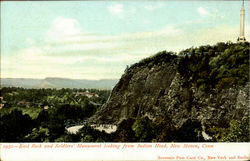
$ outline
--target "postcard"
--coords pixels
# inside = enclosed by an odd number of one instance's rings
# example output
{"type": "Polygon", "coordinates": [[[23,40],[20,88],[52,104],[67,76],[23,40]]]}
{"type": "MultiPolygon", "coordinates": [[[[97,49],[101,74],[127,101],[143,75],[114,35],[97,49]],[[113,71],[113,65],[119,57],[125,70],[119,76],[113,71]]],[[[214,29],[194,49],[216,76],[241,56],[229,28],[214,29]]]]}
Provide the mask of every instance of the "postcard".
{"type": "Polygon", "coordinates": [[[1,46],[0,141],[0,161],[7,161],[48,161],[133,160],[250,160],[249,131],[249,76],[250,32],[249,1],[240,0],[230,1],[203,1],[181,0],[173,1],[123,0],[119,1],[100,0],[96,1],[1,1],[1,46]]]}

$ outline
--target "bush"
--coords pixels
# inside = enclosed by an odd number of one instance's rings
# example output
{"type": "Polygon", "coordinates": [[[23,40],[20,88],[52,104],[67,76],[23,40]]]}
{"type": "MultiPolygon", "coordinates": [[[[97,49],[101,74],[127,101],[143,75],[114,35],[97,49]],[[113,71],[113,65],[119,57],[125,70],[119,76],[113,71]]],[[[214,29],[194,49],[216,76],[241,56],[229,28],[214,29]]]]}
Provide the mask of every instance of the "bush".
{"type": "Polygon", "coordinates": [[[244,44],[244,43],[239,44],[227,43],[219,43],[214,46],[210,46],[208,47],[202,46],[198,48],[193,49],[193,48],[182,51],[182,55],[187,55],[180,58],[180,61],[178,67],[178,71],[182,76],[186,82],[195,84],[198,86],[202,86],[201,90],[205,89],[208,90],[211,88],[216,88],[220,90],[239,86],[244,86],[249,79],[249,59],[250,47],[248,43],[244,44]]]}
{"type": "Polygon", "coordinates": [[[217,141],[228,142],[249,142],[249,117],[245,117],[240,121],[236,120],[232,120],[230,123],[230,127],[229,127],[227,135],[224,136],[220,139],[217,141]]]}
{"type": "Polygon", "coordinates": [[[201,124],[198,120],[194,120],[188,119],[177,131],[176,135],[177,139],[176,140],[180,142],[200,142],[204,141],[204,139],[202,135],[202,128],[201,124]]]}
{"type": "Polygon", "coordinates": [[[156,139],[155,137],[154,141],[159,142],[170,142],[176,139],[175,136],[176,138],[176,129],[173,124],[172,124],[170,119],[166,118],[163,118],[159,116],[155,118],[153,122],[153,125],[156,131],[156,139]]]}
{"type": "Polygon", "coordinates": [[[32,129],[32,132],[24,137],[25,141],[32,142],[49,142],[49,130],[48,128],[38,127],[40,128],[36,128],[32,129]]]}
{"type": "Polygon", "coordinates": [[[154,129],[152,121],[147,117],[142,117],[144,118],[140,118],[136,120],[132,127],[132,129],[135,133],[135,135],[138,139],[139,142],[151,142],[154,137],[155,139],[155,129],[154,129]]]}
{"type": "Polygon", "coordinates": [[[116,131],[113,135],[112,137],[114,142],[135,142],[136,140],[135,133],[132,129],[133,123],[134,125],[135,120],[130,118],[131,119],[124,120],[119,124],[116,131]]]}
{"type": "Polygon", "coordinates": [[[0,136],[0,142],[21,142],[23,141],[23,137],[29,133],[30,133],[34,126],[34,123],[32,119],[27,114],[23,115],[22,113],[23,112],[16,109],[14,109],[11,113],[3,116],[1,116],[0,127],[1,131],[0,136]]]}

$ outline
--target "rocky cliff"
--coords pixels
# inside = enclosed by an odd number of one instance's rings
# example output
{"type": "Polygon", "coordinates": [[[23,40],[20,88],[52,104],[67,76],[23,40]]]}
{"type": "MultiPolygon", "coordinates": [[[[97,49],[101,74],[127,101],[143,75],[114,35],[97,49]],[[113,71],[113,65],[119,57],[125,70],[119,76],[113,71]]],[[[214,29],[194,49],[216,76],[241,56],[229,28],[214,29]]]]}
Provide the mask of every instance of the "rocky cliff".
{"type": "Polygon", "coordinates": [[[111,123],[118,123],[124,119],[131,118],[136,118],[146,116],[152,119],[157,116],[168,117],[176,127],[181,127],[184,122],[189,119],[199,120],[204,125],[213,124],[221,127],[226,126],[232,119],[239,120],[245,116],[248,116],[248,102],[249,94],[248,75],[248,70],[246,67],[242,72],[242,65],[249,65],[249,44],[244,45],[234,44],[226,44],[227,46],[220,47],[224,44],[218,44],[214,46],[201,47],[194,49],[191,48],[181,52],[178,56],[174,53],[162,52],[153,57],[143,60],[127,69],[119,81],[114,88],[110,97],[106,104],[94,115],[94,120],[98,122],[111,123]],[[225,65],[231,55],[236,55],[236,62],[242,62],[232,66],[229,62],[230,68],[225,65]],[[239,68],[238,75],[228,74],[239,68]],[[235,51],[233,49],[243,47],[227,56],[226,55],[231,53],[226,50],[235,51]],[[220,65],[218,63],[212,64],[218,59],[219,62],[225,62],[220,65]],[[237,54],[241,54],[241,57],[237,57],[237,54]],[[221,65],[227,72],[221,69],[221,65]]]}

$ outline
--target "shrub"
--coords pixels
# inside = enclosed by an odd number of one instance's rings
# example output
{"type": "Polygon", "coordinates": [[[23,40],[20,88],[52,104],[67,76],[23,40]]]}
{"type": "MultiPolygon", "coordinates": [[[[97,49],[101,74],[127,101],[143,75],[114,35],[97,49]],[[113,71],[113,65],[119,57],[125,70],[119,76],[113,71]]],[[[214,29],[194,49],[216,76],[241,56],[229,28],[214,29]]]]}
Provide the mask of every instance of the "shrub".
{"type": "Polygon", "coordinates": [[[139,142],[151,142],[154,137],[155,139],[155,130],[153,126],[152,121],[147,117],[142,117],[144,118],[140,118],[136,120],[132,127],[132,129],[135,133],[136,138],[137,137],[139,142]]]}

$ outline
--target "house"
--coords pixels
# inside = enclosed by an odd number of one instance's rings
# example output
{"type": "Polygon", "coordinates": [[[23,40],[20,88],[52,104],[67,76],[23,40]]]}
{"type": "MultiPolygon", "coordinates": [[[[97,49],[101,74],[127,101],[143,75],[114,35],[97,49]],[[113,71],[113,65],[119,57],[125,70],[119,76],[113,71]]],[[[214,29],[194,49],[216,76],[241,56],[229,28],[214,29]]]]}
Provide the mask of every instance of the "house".
{"type": "Polygon", "coordinates": [[[43,107],[44,109],[45,110],[46,110],[50,107],[47,105],[43,107]]]}
{"type": "Polygon", "coordinates": [[[4,106],[4,104],[0,104],[0,108],[1,110],[4,106]]]}
{"type": "Polygon", "coordinates": [[[92,93],[91,94],[88,90],[84,92],[78,92],[77,91],[76,96],[82,95],[80,96],[85,96],[89,98],[94,97],[99,97],[99,95],[92,93]]]}
{"type": "Polygon", "coordinates": [[[4,102],[5,103],[7,102],[3,100],[3,97],[0,97],[0,108],[1,110],[4,106],[4,102]]]}

